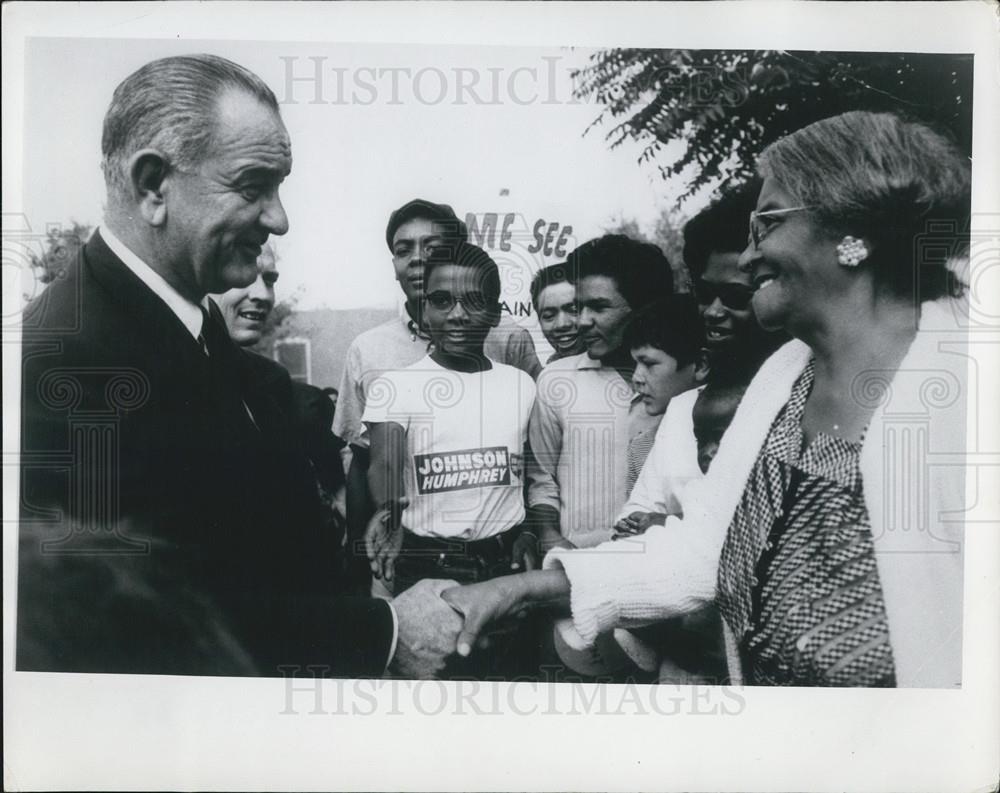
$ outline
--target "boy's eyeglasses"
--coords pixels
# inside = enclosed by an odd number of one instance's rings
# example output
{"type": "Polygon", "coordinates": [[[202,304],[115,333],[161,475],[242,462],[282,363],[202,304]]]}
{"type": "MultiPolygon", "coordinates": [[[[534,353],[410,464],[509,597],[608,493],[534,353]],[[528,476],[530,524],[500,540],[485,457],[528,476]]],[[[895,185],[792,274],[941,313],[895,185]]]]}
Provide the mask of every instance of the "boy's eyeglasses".
{"type": "Polygon", "coordinates": [[[759,246],[760,242],[766,237],[770,230],[770,226],[762,226],[758,222],[758,218],[764,218],[812,209],[814,207],[808,206],[795,207],[763,211],[751,211],[749,219],[749,228],[750,240],[755,248],[759,246]]]}
{"type": "Polygon", "coordinates": [[[430,306],[436,310],[447,312],[453,310],[456,304],[461,303],[466,312],[475,313],[483,313],[489,310],[489,303],[482,292],[471,292],[461,296],[456,296],[447,291],[437,290],[427,294],[426,298],[430,306]]]}
{"type": "Polygon", "coordinates": [[[721,284],[713,283],[700,279],[695,284],[695,294],[700,305],[711,305],[717,297],[725,307],[736,311],[745,310],[749,305],[753,296],[753,291],[750,287],[740,284],[725,283],[721,284]]]}

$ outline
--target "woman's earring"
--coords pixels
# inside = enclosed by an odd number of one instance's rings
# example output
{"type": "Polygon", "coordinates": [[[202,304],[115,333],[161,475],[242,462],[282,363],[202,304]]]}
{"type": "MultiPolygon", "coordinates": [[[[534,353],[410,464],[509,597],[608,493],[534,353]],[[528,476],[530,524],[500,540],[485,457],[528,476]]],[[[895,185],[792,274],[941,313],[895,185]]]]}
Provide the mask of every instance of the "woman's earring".
{"type": "Polygon", "coordinates": [[[863,240],[850,236],[845,236],[837,246],[838,263],[843,266],[852,268],[857,266],[865,259],[869,256],[869,252],[863,240]]]}

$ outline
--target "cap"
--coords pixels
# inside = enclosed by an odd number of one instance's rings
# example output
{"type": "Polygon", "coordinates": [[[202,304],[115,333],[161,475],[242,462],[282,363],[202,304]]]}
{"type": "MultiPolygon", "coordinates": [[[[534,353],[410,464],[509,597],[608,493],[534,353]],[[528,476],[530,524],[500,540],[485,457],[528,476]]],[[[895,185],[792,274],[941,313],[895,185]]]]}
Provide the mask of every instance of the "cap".
{"type": "Polygon", "coordinates": [[[410,201],[391,213],[386,230],[386,240],[388,247],[392,249],[393,236],[398,228],[406,222],[415,218],[421,217],[441,222],[447,225],[447,234],[464,242],[468,240],[468,231],[465,223],[459,219],[450,205],[434,203],[426,200],[417,198],[410,201]]]}

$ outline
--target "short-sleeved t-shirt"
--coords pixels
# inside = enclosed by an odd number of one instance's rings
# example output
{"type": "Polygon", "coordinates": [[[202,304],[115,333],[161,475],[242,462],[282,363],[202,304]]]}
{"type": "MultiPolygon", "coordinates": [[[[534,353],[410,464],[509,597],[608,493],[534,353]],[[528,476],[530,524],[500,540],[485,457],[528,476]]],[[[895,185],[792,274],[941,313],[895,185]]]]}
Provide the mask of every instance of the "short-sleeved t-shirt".
{"type": "Polygon", "coordinates": [[[364,425],[387,422],[399,423],[406,432],[406,455],[404,463],[405,493],[410,502],[401,515],[403,527],[417,535],[472,540],[498,535],[523,521],[525,513],[523,493],[523,452],[536,386],[529,376],[517,368],[494,362],[489,370],[471,373],[448,370],[428,356],[400,371],[385,373],[372,382],[363,416],[364,425]]]}
{"type": "MultiPolygon", "coordinates": [[[[404,369],[427,355],[429,339],[415,325],[404,312],[404,316],[392,319],[361,334],[353,341],[348,350],[338,396],[332,432],[350,445],[368,447],[362,420],[369,390],[375,379],[387,372],[404,369]]],[[[526,330],[507,318],[502,318],[500,324],[489,331],[484,346],[484,353],[490,360],[514,366],[536,379],[541,368],[531,336],[526,330]]]]}

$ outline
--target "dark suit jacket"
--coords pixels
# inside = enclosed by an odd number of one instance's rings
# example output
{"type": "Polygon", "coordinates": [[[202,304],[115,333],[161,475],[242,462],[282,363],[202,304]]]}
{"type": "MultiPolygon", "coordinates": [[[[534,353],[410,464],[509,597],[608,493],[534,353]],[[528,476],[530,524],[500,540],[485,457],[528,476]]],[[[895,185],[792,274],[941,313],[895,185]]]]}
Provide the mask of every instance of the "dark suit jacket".
{"type": "Polygon", "coordinates": [[[316,484],[290,420],[291,384],[264,377],[253,356],[229,342],[220,314],[213,308],[212,355],[208,358],[174,314],[111,251],[96,233],[64,278],[50,285],[25,316],[23,327],[22,486],[17,658],[18,670],[279,675],[312,664],[319,675],[362,676],[381,674],[392,638],[392,616],[387,603],[367,598],[336,598],[333,539],[322,528],[316,484]]]}
{"type": "Polygon", "coordinates": [[[341,452],[346,444],[334,435],[331,428],[335,409],[333,401],[319,388],[302,382],[292,382],[292,397],[296,422],[300,429],[303,445],[307,455],[314,467],[317,478],[328,492],[335,493],[346,484],[341,452]]]}

